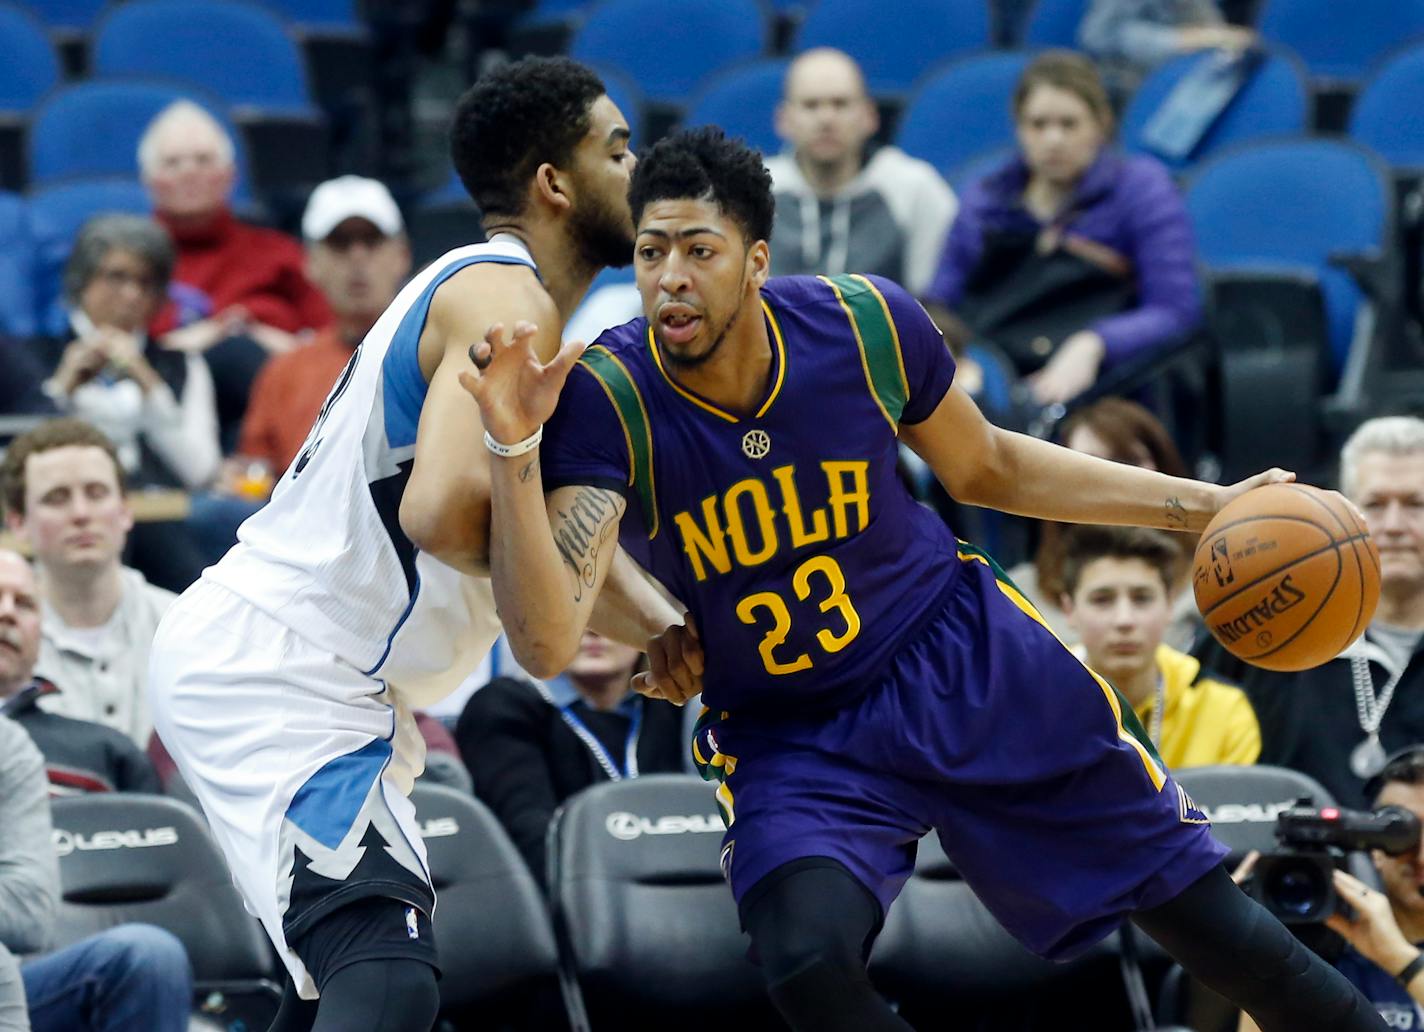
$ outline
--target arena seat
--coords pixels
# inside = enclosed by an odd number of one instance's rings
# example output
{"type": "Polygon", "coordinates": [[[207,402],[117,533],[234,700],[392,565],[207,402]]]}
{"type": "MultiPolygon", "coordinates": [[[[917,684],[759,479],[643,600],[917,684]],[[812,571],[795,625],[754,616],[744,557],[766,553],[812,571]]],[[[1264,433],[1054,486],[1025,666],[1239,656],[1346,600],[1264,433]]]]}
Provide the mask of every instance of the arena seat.
{"type": "Polygon", "coordinates": [[[1032,47],[1053,47],[1076,48],[1079,28],[1088,6],[1088,0],[1036,0],[1026,28],[1024,43],[1032,47]]]}
{"type": "Polygon", "coordinates": [[[111,7],[93,31],[94,73],[99,76],[155,76],[190,81],[206,88],[235,108],[249,108],[265,114],[305,117],[313,114],[302,56],[279,18],[261,7],[232,0],[206,0],[198,5],[185,0],[135,0],[111,7]]]}
{"type": "Polygon", "coordinates": [[[1328,324],[1331,366],[1336,374],[1342,372],[1356,336],[1356,321],[1366,297],[1362,286],[1375,294],[1376,308],[1389,307],[1388,277],[1380,274],[1392,260],[1393,214],[1388,176],[1377,157],[1349,141],[1287,138],[1243,144],[1207,161],[1187,184],[1185,200],[1197,240],[1199,257],[1212,270],[1246,273],[1253,269],[1304,272],[1320,282],[1328,324]]]}
{"type": "Polygon", "coordinates": [[[1372,71],[1356,99],[1351,111],[1349,129],[1351,138],[1369,147],[1382,157],[1396,172],[1415,178],[1424,177],[1424,43],[1415,42],[1392,54],[1372,71]]]}
{"type": "Polygon", "coordinates": [[[10,193],[0,192],[0,334],[15,337],[28,337],[36,332],[35,303],[35,246],[27,206],[22,198],[10,193]]]}
{"type": "Polygon", "coordinates": [[[1124,114],[1120,133],[1123,146],[1130,151],[1150,153],[1176,171],[1220,152],[1228,146],[1250,140],[1305,131],[1308,123],[1309,95],[1303,67],[1292,55],[1278,51],[1266,55],[1237,95],[1185,157],[1168,154],[1151,147],[1149,126],[1180,81],[1205,62],[1217,59],[1214,52],[1189,54],[1171,59],[1153,71],[1134,94],[1124,114]]]}
{"type": "Polygon", "coordinates": [[[577,1014],[585,1004],[592,1028],[665,1030],[688,1022],[692,1016],[715,1014],[719,1027],[761,1029],[776,1019],[758,971],[745,956],[749,941],[740,933],[735,905],[718,867],[722,825],[711,786],[690,775],[654,775],[596,785],[570,799],[556,816],[550,831],[550,893],[571,1008],[577,1014]]]}
{"type": "Polygon", "coordinates": [[[109,8],[93,32],[93,65],[96,76],[155,76],[195,83],[222,99],[251,137],[254,177],[268,193],[291,191],[305,198],[310,186],[331,172],[325,117],[313,103],[304,60],[295,40],[277,15],[258,5],[231,0],[132,0],[109,8]]]}
{"type": "Polygon", "coordinates": [[[417,781],[411,796],[428,856],[429,871],[438,897],[434,930],[443,973],[440,984],[442,1017],[462,1026],[462,1017],[470,1027],[548,1029],[560,1028],[566,1018],[559,1003],[558,957],[548,914],[535,881],[494,815],[476,798],[448,787],[417,781]]]}
{"type": "Polygon", "coordinates": [[[1356,82],[1362,78],[1373,63],[1401,42],[1424,34],[1424,0],[1356,0],[1347,4],[1336,0],[1267,0],[1259,18],[1259,31],[1267,42],[1287,46],[1300,56],[1312,77],[1321,80],[1356,82]]]}
{"type": "Polygon", "coordinates": [[[764,57],[724,70],[705,82],[689,105],[683,121],[686,126],[718,125],[730,136],[740,137],[766,155],[773,155],[781,149],[782,143],[775,130],[775,111],[782,98],[783,86],[789,60],[764,57]]]}
{"type": "Polygon", "coordinates": [[[274,1016],[279,995],[275,958],[260,926],[245,910],[222,856],[192,809],[168,797],[114,793],[59,798],[52,801],[55,846],[59,859],[62,901],[56,923],[55,944],[60,947],[122,923],[151,923],[172,932],[185,945],[194,974],[196,1000],[210,1002],[227,1028],[239,1020],[259,1029],[274,1016]]]}
{"type": "Polygon", "coordinates": [[[661,0],[604,0],[590,9],[576,29],[568,49],[571,57],[593,65],[620,69],[641,86],[650,102],[681,106],[691,97],[699,83],[718,70],[763,53],[768,33],[763,10],[756,0],[689,0],[672,6],[661,0]]]}
{"type": "Polygon", "coordinates": [[[9,3],[0,3],[0,51],[6,59],[0,63],[0,188],[16,189],[23,185],[23,130],[29,111],[37,101],[59,81],[59,62],[43,26],[28,10],[9,3]]]}
{"type": "Polygon", "coordinates": [[[801,51],[815,47],[833,47],[847,52],[861,64],[870,92],[878,96],[898,96],[910,91],[917,78],[941,59],[989,47],[988,5],[981,0],[899,0],[890,18],[883,0],[817,0],[796,35],[793,49],[801,51]]]}
{"type": "Polygon", "coordinates": [[[176,100],[189,99],[201,105],[222,124],[234,142],[237,177],[233,198],[240,205],[250,201],[248,163],[244,136],[235,128],[224,104],[201,89],[164,80],[88,81],[60,87],[45,98],[32,115],[28,146],[29,185],[31,189],[67,178],[105,176],[132,178],[138,174],[137,147],[144,130],[159,112],[176,100]]]}
{"type": "Polygon", "coordinates": [[[37,188],[28,197],[29,217],[35,252],[33,279],[33,304],[40,331],[51,336],[60,336],[69,332],[69,320],[62,293],[63,272],[79,230],[93,216],[106,213],[148,214],[152,209],[146,191],[136,179],[113,177],[62,181],[37,188]]]}
{"type": "Polygon", "coordinates": [[[1016,84],[1030,57],[1021,52],[985,53],[955,60],[936,68],[919,81],[901,118],[896,142],[905,152],[930,162],[947,178],[964,163],[985,152],[1014,145],[1012,98],[1016,84]]]}
{"type": "MultiPolygon", "coordinates": [[[[1231,870],[1250,850],[1269,851],[1277,845],[1274,830],[1277,813],[1303,799],[1313,806],[1329,806],[1334,802],[1328,791],[1312,777],[1287,768],[1267,765],[1244,766],[1224,765],[1182,769],[1172,775],[1211,820],[1214,836],[1232,851],[1225,864],[1231,870]]],[[[1157,1015],[1160,1021],[1180,1023],[1200,1032],[1235,1032],[1238,1010],[1222,998],[1201,986],[1174,965],[1162,982],[1157,1015]]],[[[1378,886],[1377,878],[1367,857],[1357,853],[1349,866],[1353,873],[1378,886]]]]}
{"type": "Polygon", "coordinates": [[[1113,1023],[1103,1017],[1124,1009],[1114,936],[1070,964],[1058,964],[1036,957],[1009,935],[958,875],[933,832],[920,841],[915,871],[892,908],[871,956],[870,969],[873,981],[886,997],[896,1002],[903,1017],[917,1028],[939,1027],[945,1013],[954,1013],[962,1027],[1042,1027],[1021,1023],[1039,1014],[1046,1018],[1055,1007],[1070,1007],[1077,1017],[1075,1027],[1108,1027],[1113,1023]]]}

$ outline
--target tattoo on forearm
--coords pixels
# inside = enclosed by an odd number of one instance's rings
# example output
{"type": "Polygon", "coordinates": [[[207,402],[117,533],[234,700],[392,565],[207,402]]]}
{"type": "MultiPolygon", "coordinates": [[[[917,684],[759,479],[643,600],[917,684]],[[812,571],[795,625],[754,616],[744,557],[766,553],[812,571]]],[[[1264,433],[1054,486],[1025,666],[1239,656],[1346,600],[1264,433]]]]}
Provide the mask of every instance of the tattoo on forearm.
{"type": "Polygon", "coordinates": [[[537,469],[538,465],[537,457],[530,460],[526,465],[519,469],[517,474],[521,483],[526,482],[533,476],[537,469]]]}
{"type": "Polygon", "coordinates": [[[1165,506],[1165,517],[1168,524],[1175,527],[1185,528],[1187,524],[1187,515],[1185,507],[1177,496],[1171,496],[1166,499],[1165,506]]]}
{"type": "Polygon", "coordinates": [[[556,548],[574,575],[574,601],[580,601],[585,591],[592,588],[596,581],[597,559],[615,525],[613,520],[621,511],[620,498],[611,491],[585,487],[578,489],[567,509],[559,508],[553,531],[556,548]]]}

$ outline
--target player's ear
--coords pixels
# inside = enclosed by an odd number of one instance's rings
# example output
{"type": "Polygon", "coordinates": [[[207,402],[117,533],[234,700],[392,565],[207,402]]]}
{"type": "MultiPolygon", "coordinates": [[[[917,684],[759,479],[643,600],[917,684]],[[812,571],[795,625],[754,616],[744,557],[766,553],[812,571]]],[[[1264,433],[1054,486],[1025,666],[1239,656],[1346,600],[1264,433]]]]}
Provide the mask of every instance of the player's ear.
{"type": "Polygon", "coordinates": [[[572,203],[569,191],[571,186],[570,177],[552,164],[546,162],[539,166],[534,174],[533,190],[541,200],[559,210],[567,210],[572,203]]]}
{"type": "Polygon", "coordinates": [[[770,265],[769,246],[765,240],[758,240],[750,248],[748,254],[748,262],[751,268],[751,278],[755,287],[759,289],[764,286],[769,276],[770,265]]]}
{"type": "Polygon", "coordinates": [[[1067,617],[1071,618],[1075,609],[1072,595],[1066,592],[1060,593],[1059,606],[1061,610],[1067,617]]]}

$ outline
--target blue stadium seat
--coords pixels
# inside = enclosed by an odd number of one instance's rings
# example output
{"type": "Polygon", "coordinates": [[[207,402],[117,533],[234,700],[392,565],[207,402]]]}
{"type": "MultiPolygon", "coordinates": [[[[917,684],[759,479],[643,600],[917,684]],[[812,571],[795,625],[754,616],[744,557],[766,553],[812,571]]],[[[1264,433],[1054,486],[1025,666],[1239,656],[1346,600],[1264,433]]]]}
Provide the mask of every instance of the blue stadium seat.
{"type": "Polygon", "coordinates": [[[55,52],[41,24],[29,11],[4,2],[0,7],[0,51],[5,57],[0,63],[0,112],[26,112],[59,81],[59,65],[55,52]]]}
{"type": "Polygon", "coordinates": [[[977,155],[1014,143],[1014,122],[1011,108],[1014,88],[1029,58],[1021,52],[1002,52],[977,55],[952,61],[931,72],[917,85],[901,120],[896,142],[903,150],[932,164],[945,176],[977,155]]]}
{"type": "Polygon", "coordinates": [[[137,174],[137,147],[144,130],[158,113],[176,100],[189,99],[201,104],[220,121],[234,142],[237,171],[235,202],[247,203],[249,175],[244,138],[234,127],[222,104],[201,91],[181,84],[150,81],[94,81],[64,86],[49,95],[33,113],[29,138],[29,183],[33,187],[72,177],[115,176],[130,178],[137,174]]]}
{"type": "Polygon", "coordinates": [[[1040,47],[1076,47],[1079,27],[1088,6],[1088,0],[1036,0],[1025,34],[1025,45],[1040,47]]]}
{"type": "Polygon", "coordinates": [[[251,108],[265,116],[304,118],[314,116],[302,54],[279,18],[261,7],[231,0],[133,0],[112,8],[95,30],[93,49],[94,71],[99,76],[130,75],[166,77],[198,83],[234,107],[251,108]]]}
{"type": "Polygon", "coordinates": [[[634,136],[632,143],[635,148],[642,146],[644,142],[640,136],[643,131],[646,99],[640,85],[620,68],[593,64],[593,69],[603,82],[606,93],[623,114],[634,136]]]}
{"type": "Polygon", "coordinates": [[[109,0],[26,0],[25,6],[43,21],[46,26],[67,33],[87,32],[109,0]]]}
{"type": "Polygon", "coordinates": [[[1333,80],[1355,81],[1363,77],[1373,63],[1400,42],[1424,33],[1424,0],[1268,0],[1259,20],[1260,33],[1268,41],[1290,47],[1303,59],[1312,77],[1333,80]]]}
{"type": "Polygon", "coordinates": [[[1201,62],[1215,59],[1215,52],[1176,56],[1152,72],[1134,94],[1122,119],[1121,138],[1125,149],[1150,153],[1177,170],[1238,143],[1257,138],[1303,132],[1308,127],[1309,97],[1304,71],[1293,55],[1277,52],[1266,55],[1247,82],[1185,160],[1154,152],[1144,139],[1144,130],[1180,81],[1201,62]]]}
{"type": "Polygon", "coordinates": [[[861,65],[871,92],[880,96],[906,93],[920,75],[941,59],[988,47],[990,42],[987,5],[983,0],[901,0],[889,7],[881,0],[817,0],[795,38],[796,51],[822,46],[838,48],[853,56],[861,65]]]}
{"type": "Polygon", "coordinates": [[[63,272],[79,230],[88,219],[98,214],[118,212],[146,215],[152,209],[144,187],[134,178],[99,178],[63,182],[34,190],[28,198],[29,220],[34,243],[33,302],[40,332],[53,336],[63,335],[68,329],[68,318],[62,295],[63,272]]]}
{"type": "Polygon", "coordinates": [[[1350,274],[1330,262],[1332,258],[1347,256],[1379,257],[1384,254],[1393,233],[1390,185],[1380,162],[1365,149],[1343,141],[1316,139],[1283,139],[1242,145],[1209,161],[1190,182],[1185,197],[1202,261],[1213,270],[1258,270],[1307,272],[1318,280],[1324,298],[1333,367],[1337,372],[1342,368],[1351,343],[1363,293],[1350,274]]]}
{"type": "Polygon", "coordinates": [[[570,56],[591,64],[621,69],[639,83],[650,101],[679,105],[685,103],[702,80],[724,67],[761,54],[767,35],[763,11],[757,0],[689,0],[673,5],[661,0],[605,0],[590,10],[586,19],[576,30],[570,46],[570,56]]]}
{"type": "Polygon", "coordinates": [[[283,16],[295,26],[303,30],[336,31],[364,31],[364,25],[359,17],[355,0],[265,0],[265,6],[283,16]]]}
{"type": "Polygon", "coordinates": [[[1349,124],[1349,136],[1370,147],[1396,170],[1406,170],[1417,175],[1424,172],[1424,43],[1416,43],[1389,57],[1366,82],[1352,107],[1349,124]]]}
{"type": "Polygon", "coordinates": [[[32,336],[36,329],[34,294],[34,245],[27,208],[22,198],[10,193],[0,193],[0,334],[18,337],[32,336]]]}
{"type": "Polygon", "coordinates": [[[996,171],[1017,155],[1018,151],[1016,142],[982,151],[945,173],[945,177],[957,195],[962,197],[972,183],[996,171]]]}
{"type": "Polygon", "coordinates": [[[740,137],[766,155],[776,154],[783,145],[775,130],[775,110],[782,97],[784,80],[789,61],[785,59],[760,59],[727,70],[708,81],[689,105],[684,121],[687,126],[718,125],[730,135],[740,137]]]}

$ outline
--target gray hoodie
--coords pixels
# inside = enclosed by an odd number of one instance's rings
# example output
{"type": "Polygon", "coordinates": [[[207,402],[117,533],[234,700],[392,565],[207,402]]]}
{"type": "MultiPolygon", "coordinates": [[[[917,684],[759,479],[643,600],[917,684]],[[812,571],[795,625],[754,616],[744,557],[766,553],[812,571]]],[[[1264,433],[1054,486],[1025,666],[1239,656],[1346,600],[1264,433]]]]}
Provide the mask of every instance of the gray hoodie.
{"type": "Polygon", "coordinates": [[[17,954],[38,952],[48,946],[54,925],[59,896],[59,873],[53,843],[47,780],[42,756],[25,731],[11,719],[0,716],[0,945],[17,954]]]}

